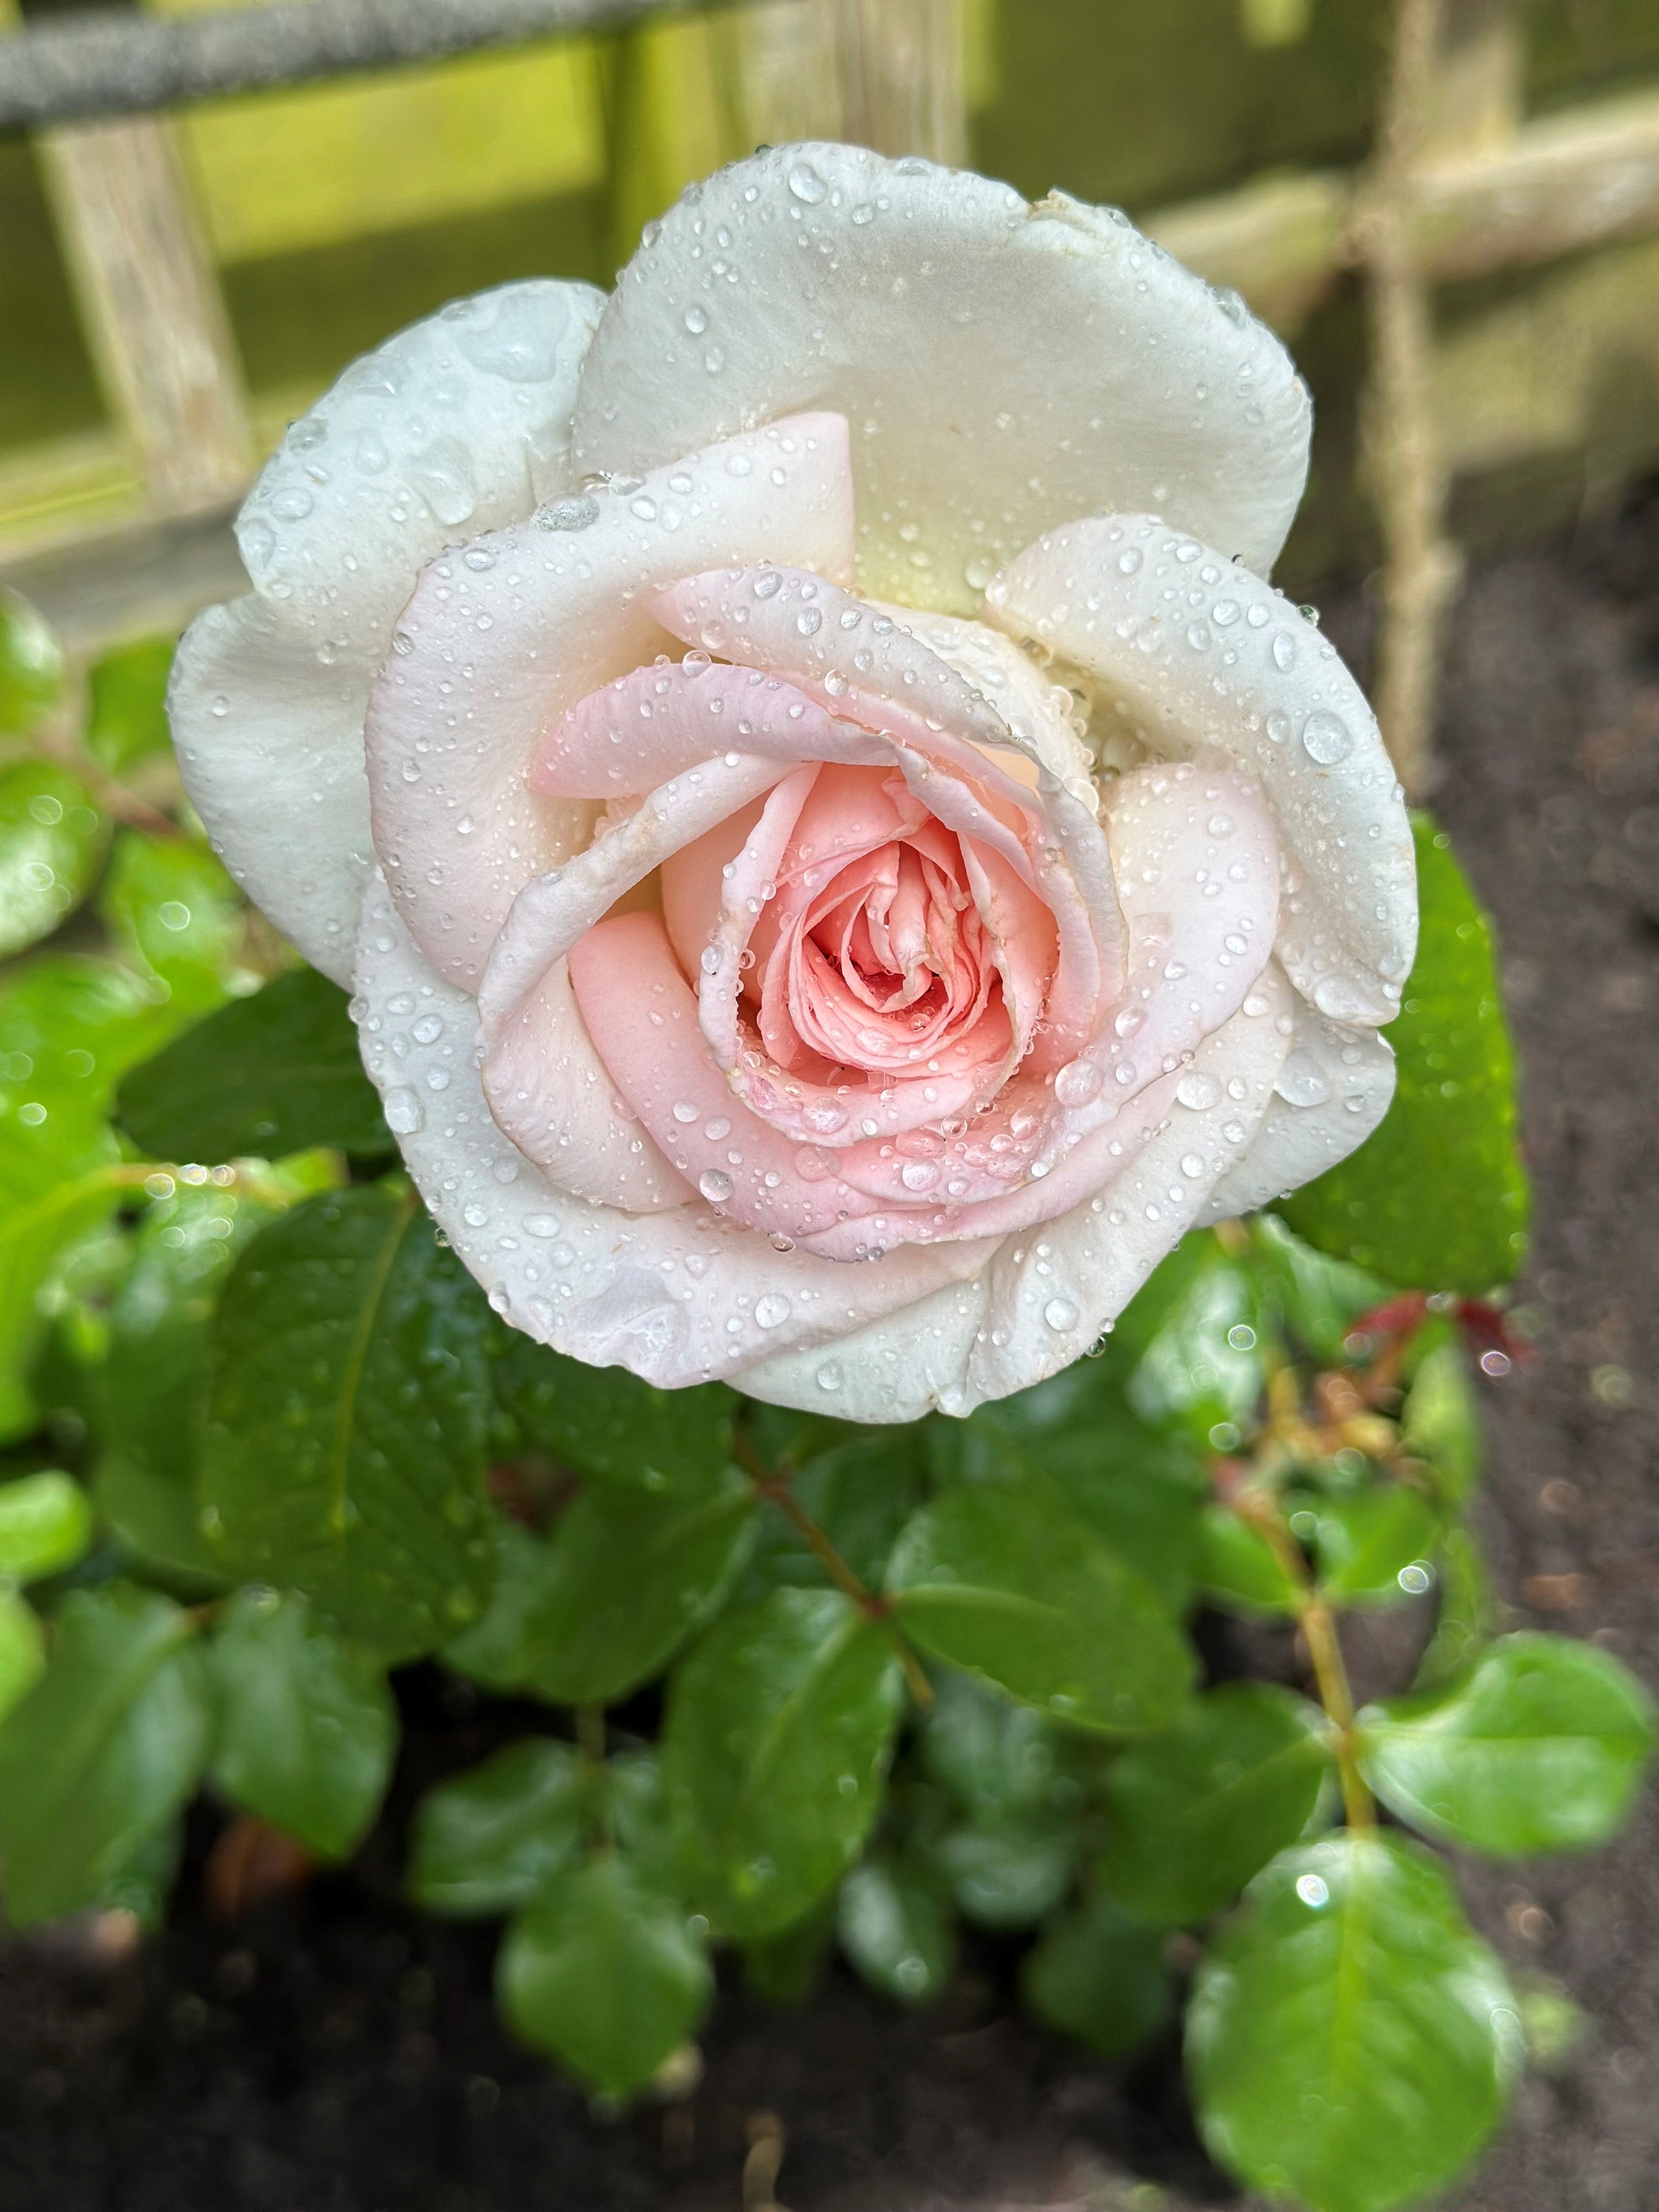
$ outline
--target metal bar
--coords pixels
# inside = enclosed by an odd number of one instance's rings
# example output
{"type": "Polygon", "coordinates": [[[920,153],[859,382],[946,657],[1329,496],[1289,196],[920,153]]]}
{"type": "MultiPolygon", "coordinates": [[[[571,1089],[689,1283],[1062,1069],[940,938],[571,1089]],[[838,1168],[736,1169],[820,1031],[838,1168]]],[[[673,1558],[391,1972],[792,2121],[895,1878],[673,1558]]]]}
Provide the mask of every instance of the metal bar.
{"type": "Polygon", "coordinates": [[[270,0],[270,4],[171,18],[109,9],[69,15],[0,40],[0,132],[16,132],[61,123],[156,111],[243,92],[567,33],[613,28],[640,18],[690,11],[695,0],[270,0]]]}

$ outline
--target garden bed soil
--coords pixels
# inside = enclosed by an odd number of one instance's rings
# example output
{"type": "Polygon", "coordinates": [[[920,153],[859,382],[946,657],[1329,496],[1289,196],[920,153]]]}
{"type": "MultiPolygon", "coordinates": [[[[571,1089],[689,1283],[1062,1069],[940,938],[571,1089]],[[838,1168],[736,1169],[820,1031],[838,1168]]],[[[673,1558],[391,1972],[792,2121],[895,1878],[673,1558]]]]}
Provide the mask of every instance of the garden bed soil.
{"type": "MultiPolygon", "coordinates": [[[[892,2010],[838,1969],[805,2011],[780,2014],[728,1987],[705,2039],[703,2079],[690,2099],[607,2118],[502,2034],[491,2007],[491,1930],[420,1923],[398,1902],[398,1825],[424,1782],[489,1746],[434,1673],[408,1684],[408,1743],[389,1815],[356,1863],[225,1922],[209,1911],[203,1874],[215,1816],[197,1815],[173,1928],[141,1948],[121,1950],[112,1926],[51,1933],[0,1951],[0,2202],[9,2212],[761,2212],[772,2192],[794,2212],[967,2212],[1016,2203],[1177,2212],[1240,2199],[1194,2144],[1173,2044],[1111,2069],[1024,2022],[1012,2008],[1012,1946],[977,1946],[948,2000],[917,2016],[892,2010]]],[[[1487,1389],[1492,1459],[1483,1518],[1502,1592],[1517,1620],[1596,1638],[1659,1685],[1659,1408],[1651,1323],[1659,1293],[1659,494],[1566,544],[1477,568],[1457,616],[1442,721],[1440,809],[1500,929],[1506,983],[1524,1067],[1525,1133],[1538,1198],[1536,1246],[1521,1290],[1539,1337],[1536,1358],[1487,1389]]],[[[1474,1916],[1519,1975],[1553,1977],[1592,2016],[1576,2050],[1523,2087],[1506,2134],[1453,2200],[1458,2212],[1653,2212],[1659,2175],[1659,1802],[1652,1797],[1619,1845],[1587,1859],[1464,1872],[1474,1916]]],[[[1364,593],[1331,593],[1327,625],[1361,667],[1370,642],[1364,593]]],[[[1355,1649],[1357,1668],[1379,1689],[1385,1653],[1355,1649]]]]}

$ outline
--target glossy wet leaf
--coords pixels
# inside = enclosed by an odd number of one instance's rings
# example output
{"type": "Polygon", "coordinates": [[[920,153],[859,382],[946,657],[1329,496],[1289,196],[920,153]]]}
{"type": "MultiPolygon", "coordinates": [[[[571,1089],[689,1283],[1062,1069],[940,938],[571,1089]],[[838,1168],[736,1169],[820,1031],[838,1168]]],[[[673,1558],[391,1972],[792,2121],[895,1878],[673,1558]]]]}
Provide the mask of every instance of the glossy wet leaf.
{"type": "Polygon", "coordinates": [[[1437,1545],[1442,1517],[1431,1498],[1405,1484],[1383,1482],[1349,1497],[1321,1498],[1313,1510],[1316,1575],[1323,1592],[1338,1603],[1398,1601],[1429,1588],[1428,1561],[1437,1545]]]}
{"type": "Polygon", "coordinates": [[[341,1634],[299,1595],[253,1588],[239,1593],[218,1627],[210,1654],[218,1715],[210,1771],[216,1787],[233,1802],[295,1837],[323,1858],[344,1858],[354,1850],[374,1820],[388,1780],[398,1735],[397,1712],[379,1657],[341,1634]]]}
{"type": "Polygon", "coordinates": [[[1186,1694],[1194,1668],[1190,1649],[1151,1585],[1093,1534],[1054,1486],[1035,1478],[1015,1483],[982,1483],[948,1492],[914,1518],[895,1549],[886,1586],[902,1632],[933,1656],[983,1676],[1019,1700],[1084,1725],[1125,1732],[1155,1727],[1172,1715],[1186,1694]]]}
{"type": "Polygon", "coordinates": [[[509,1338],[495,1370],[495,1391],[529,1444],[547,1451],[586,1475],[651,1491],[702,1492],[717,1483],[730,1456],[732,1417],[737,1400],[722,1384],[709,1384],[672,1392],[658,1390],[619,1367],[591,1367],[514,1334],[509,1338]]]}
{"type": "Polygon", "coordinates": [[[159,636],[126,643],[102,655],[88,672],[88,714],[86,742],[90,753],[108,773],[119,780],[172,751],[165,702],[167,686],[176,644],[173,637],[159,636]]]}
{"type": "Polygon", "coordinates": [[[86,788],[67,769],[36,758],[0,769],[0,957],[12,954],[50,934],[88,895],[101,865],[108,833],[107,824],[86,788]]]}
{"type": "Polygon", "coordinates": [[[1163,1932],[1136,1918],[1104,1893],[1097,1893],[1079,1907],[1049,1923],[1022,1966],[1021,1991],[1030,2009],[1048,2025],[1077,2038],[1103,2059],[1121,2057],[1158,2033],[1174,2014],[1172,1978],[1164,1961],[1163,1932]]]}
{"type": "MultiPolygon", "coordinates": [[[[1252,1422],[1263,1389],[1262,1338],[1267,1324],[1259,1286],[1249,1271],[1207,1233],[1188,1237],[1165,1265],[1174,1277],[1127,1382],[1127,1400],[1147,1423],[1176,1425],[1202,1449],[1230,1449],[1252,1422]]],[[[1135,1323],[1122,1349],[1130,1349],[1135,1323]]]]}
{"type": "Polygon", "coordinates": [[[1387,1298],[1389,1286],[1379,1277],[1307,1244],[1275,1213],[1254,1216],[1249,1224],[1251,1244],[1248,1264],[1277,1310],[1282,1325],[1297,1342],[1328,1364],[1340,1360],[1353,1322],[1387,1298]]]}
{"type": "Polygon", "coordinates": [[[1506,1856],[1585,1848],[1607,1841],[1620,1827],[1639,1785],[1654,1744],[1656,1708],[1641,1683],[1612,1655],[1587,1644],[1540,1633],[1506,1636],[1486,1649],[1468,1672],[1446,1689],[1372,1705],[1361,1717],[1361,1770],[1379,1796],[1403,1821],[1442,1841],[1506,1856]]]}
{"type": "Polygon", "coordinates": [[[46,1666],[45,1638],[40,1620],[27,1601],[15,1590],[0,1589],[0,1723],[22,1699],[35,1685],[46,1666]]]}
{"type": "Polygon", "coordinates": [[[1200,1455],[1189,1435],[1177,1426],[1152,1427],[1132,1409],[1109,1358],[1081,1360],[1037,1388],[980,1409],[965,1423],[951,1425],[953,1473],[963,1480],[1049,1479],[1092,1532],[1145,1577],[1173,1612],[1182,1608],[1190,1596],[1196,1562],[1199,1510],[1208,1490],[1200,1455]]]}
{"type": "Polygon", "coordinates": [[[1514,1058],[1502,1006],[1491,923],[1475,899],[1444,835],[1426,815],[1413,818],[1421,918],[1419,951],[1397,1018],[1382,1031],[1397,1055],[1397,1092],[1382,1125],[1352,1157],[1280,1202],[1279,1212],[1309,1243],[1374,1272],[1397,1285],[1480,1296],[1513,1277],[1526,1248],[1529,1200],[1517,1147],[1514,1058]]]}
{"type": "Polygon", "coordinates": [[[593,1486],[577,1498],[561,1516],[549,1548],[550,1572],[526,1621],[520,1680],[545,1697],[573,1704],[615,1702],[659,1673],[685,1639],[715,1614],[735,1583],[752,1537],[757,1507],[750,1483],[732,1468],[709,1496],[688,1498],[593,1486]]]}
{"type": "Polygon", "coordinates": [[[1233,1682],[1196,1697],[1170,1729],[1126,1748],[1112,1762],[1104,1787],[1109,1834],[1103,1867],[1112,1893],[1146,1921],[1174,1927],[1199,1922],[1229,1901],[1268,1860],[1302,1836],[1328,1796],[1333,1762],[1322,1714],[1289,1692],[1264,1684],[1233,1682]]]}
{"type": "Polygon", "coordinates": [[[1445,1873],[1426,1853],[1401,1838],[1347,1833],[1284,1852],[1259,1875],[1199,1970],[1188,2014],[1187,2056],[1201,2133],[1213,2157],[1256,2189],[1305,2202],[1320,2212],[1379,2212],[1417,2201],[1460,2172],[1496,2126],[1522,2063],[1522,2035],[1514,1998],[1497,1959],[1469,1929],[1445,1873]]]}
{"type": "Polygon", "coordinates": [[[0,1846],[8,1918],[17,1928],[62,1916],[100,1901],[106,1884],[143,1839],[164,1826],[195,1786],[208,1747],[210,1714],[201,1658],[190,1618],[169,1599],[130,1584],[114,1583],[69,1595],[58,1612],[46,1672],[0,1727],[0,1846]]]}
{"type": "Polygon", "coordinates": [[[151,1158],[215,1163],[248,1155],[270,1158],[326,1145],[363,1158],[385,1154],[393,1147],[377,1097],[363,1072],[343,991],[313,969],[299,968],[280,975],[250,997],[233,1000],[129,1075],[121,1088],[117,1114],[133,1139],[151,1158]]]}
{"type": "Polygon", "coordinates": [[[935,1699],[921,1721],[920,1742],[924,1766],[951,1795],[963,1810],[984,1820],[1044,1812],[1076,1813],[1083,1795],[1073,1754],[1077,1741],[1043,1715],[963,1674],[942,1671],[935,1683],[935,1699]]]}
{"type": "Polygon", "coordinates": [[[592,1814],[593,1797],[573,1746],[550,1739],[531,1738],[508,1746],[486,1761],[431,1790],[421,1802],[413,1827],[409,1876],[410,1894],[426,1911],[455,1916],[488,1915],[515,1910],[531,1901],[554,1872],[572,1863],[580,1853],[592,1814]]]}
{"type": "Polygon", "coordinates": [[[903,1692],[901,1670],[890,1635],[838,1591],[786,1589],[723,1616],[681,1663],[672,1680],[662,1749],[665,1788],[693,1895],[719,1929],[738,1936],[763,1935],[797,1918],[846,1871],[878,1810],[903,1692]]]}
{"type": "Polygon", "coordinates": [[[483,1686],[501,1694],[532,1688],[526,1675],[532,1621],[553,1587],[556,1573],[551,1548],[544,1538],[504,1514],[496,1513],[491,1524],[495,1558],[495,1573],[485,1608],[478,1619],[443,1644],[441,1655],[445,1663],[483,1686]]]}
{"type": "Polygon", "coordinates": [[[678,1904],[644,1886],[621,1854],[611,1851],[557,1873],[509,1929],[497,1966],[497,1992],[507,2021],[526,2041],[553,2056],[595,2088],[621,2098],[643,2087],[665,2060],[695,2032],[713,1993],[713,1978],[705,1952],[678,1904]]]}
{"type": "Polygon", "coordinates": [[[490,1319],[481,1294],[406,1194],[380,1183],[313,1199],[265,1228],[242,1253],[221,1294],[215,1322],[202,1480],[208,1531],[225,1569],[243,1578],[306,1591],[348,1630],[393,1659],[436,1647],[483,1613],[495,1570],[495,1535],[482,1481],[487,1400],[484,1344],[490,1319]]]}
{"type": "Polygon", "coordinates": [[[161,838],[125,828],[118,832],[98,904],[112,936],[161,996],[179,1013],[194,1018],[219,1006],[240,975],[236,963],[242,934],[242,896],[218,859],[204,846],[184,836],[161,838]]]}
{"type": "Polygon", "coordinates": [[[793,2009],[807,2002],[819,1984],[835,1938],[837,1899],[833,1896],[822,1899],[796,1922],[766,1936],[751,1939],[739,1945],[745,1987],[769,2005],[793,2009]]]}
{"type": "Polygon", "coordinates": [[[886,1996],[905,2003],[923,2003],[939,1995],[950,1979],[956,1959],[955,1929],[947,1902],[918,1871],[885,1856],[873,1856],[850,1870],[842,1881],[837,1901],[836,1930],[842,1949],[865,1979],[886,1996]]]}
{"type": "Polygon", "coordinates": [[[301,1180],[270,1174],[254,1189],[177,1183],[170,1194],[150,1204],[130,1242],[130,1262],[109,1304],[106,1347],[101,1371],[102,1432],[110,1440],[95,1468],[94,1488],[100,1510],[122,1547],[142,1561],[198,1579],[214,1577],[221,1569],[204,1544],[197,1485],[208,1397],[210,1322],[216,1297],[239,1253],[283,1206],[301,1195],[301,1180]]]}
{"type": "Polygon", "coordinates": [[[1437,1476],[1443,1495],[1455,1503],[1468,1499],[1479,1479],[1482,1452],[1479,1410],[1475,1402],[1467,1355],[1458,1345],[1445,1343],[1430,1349],[1417,1364],[1401,1418],[1401,1449],[1426,1462],[1437,1476]]]}
{"type": "Polygon", "coordinates": [[[81,1559],[92,1538],[92,1511],[86,1492],[70,1476],[58,1470],[42,1470],[0,1484],[0,1581],[26,1583],[64,1572],[81,1559]]]}
{"type": "Polygon", "coordinates": [[[1061,1901],[1070,1886],[1078,1857],[1079,1838],[1074,1822],[1030,1815],[969,1823],[949,1831],[933,1847],[932,1856],[949,1883],[957,1905],[966,1918],[995,1930],[1035,1926],[1061,1901]]]}
{"type": "Polygon", "coordinates": [[[60,700],[64,687],[65,662],[62,645],[45,617],[26,598],[10,587],[0,584],[0,736],[24,734],[36,728],[60,700]]]}
{"type": "Polygon", "coordinates": [[[1200,1525],[1198,1586],[1206,1600],[1224,1608],[1249,1617],[1282,1617],[1294,1611],[1299,1594],[1273,1547],[1257,1527],[1218,1501],[1204,1509],[1200,1525]]]}

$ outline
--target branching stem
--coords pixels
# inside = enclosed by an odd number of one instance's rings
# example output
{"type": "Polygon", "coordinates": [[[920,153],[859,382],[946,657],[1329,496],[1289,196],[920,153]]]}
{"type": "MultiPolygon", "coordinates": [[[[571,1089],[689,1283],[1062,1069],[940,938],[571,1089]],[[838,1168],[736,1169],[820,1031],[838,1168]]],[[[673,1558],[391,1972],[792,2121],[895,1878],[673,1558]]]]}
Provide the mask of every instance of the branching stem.
{"type": "Polygon", "coordinates": [[[802,1507],[792,1491],[790,1468],[769,1469],[757,1454],[750,1437],[739,1428],[734,1438],[733,1453],[758,1496],[775,1504],[813,1553],[833,1583],[871,1619],[882,1622],[893,1641],[913,1697],[923,1709],[934,1703],[934,1692],[917,1656],[893,1623],[887,1601],[868,1589],[823,1530],[802,1507]]]}
{"type": "Polygon", "coordinates": [[[1314,1584],[1305,1559],[1276,1502],[1256,1492],[1237,1497],[1234,1509],[1261,1534],[1297,1595],[1296,1614],[1308,1651],[1322,1705],[1332,1726],[1347,1826],[1364,1833],[1376,1828],[1375,1800],[1358,1768],[1353,1698],[1341,1650],[1334,1609],[1314,1584]]]}

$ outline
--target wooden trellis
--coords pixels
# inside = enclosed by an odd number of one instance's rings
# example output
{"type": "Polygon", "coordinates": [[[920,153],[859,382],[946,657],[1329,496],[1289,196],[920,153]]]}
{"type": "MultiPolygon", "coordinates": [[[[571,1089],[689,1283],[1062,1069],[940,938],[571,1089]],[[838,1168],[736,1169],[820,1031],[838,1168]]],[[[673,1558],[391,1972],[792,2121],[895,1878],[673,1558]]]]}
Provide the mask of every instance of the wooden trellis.
{"type": "MultiPolygon", "coordinates": [[[[112,588],[121,532],[221,515],[240,495],[279,423],[248,404],[220,291],[215,258],[168,117],[129,112],[141,100],[171,107],[224,93],[648,16],[681,15],[684,0],[299,0],[200,14],[200,0],[163,0],[182,14],[115,15],[85,28],[30,27],[0,39],[0,127],[33,129],[81,320],[104,391],[112,428],[0,465],[0,558],[70,551],[105,579],[83,642],[139,619],[182,616],[204,586],[200,545],[181,568],[152,562],[137,596],[112,588]]],[[[1267,319],[1290,331],[1351,267],[1368,272],[1375,343],[1366,428],[1370,477],[1388,555],[1382,711],[1408,781],[1424,784],[1437,623],[1457,573],[1442,526],[1448,475],[1470,460],[1470,410],[1458,410],[1455,361],[1432,350],[1429,285],[1550,261],[1619,240],[1659,240],[1659,95],[1602,101],[1538,120],[1522,119],[1516,0],[1397,0],[1395,67],[1373,161],[1364,171],[1275,178],[1151,216],[1151,233],[1212,281],[1236,288],[1267,319]]],[[[967,0],[750,0],[719,25],[748,142],[832,135],[959,162],[968,144],[967,0]]],[[[1480,386],[1480,437],[1525,451],[1540,397],[1489,376],[1480,386]]],[[[278,395],[279,414],[307,395],[278,395]]]]}

